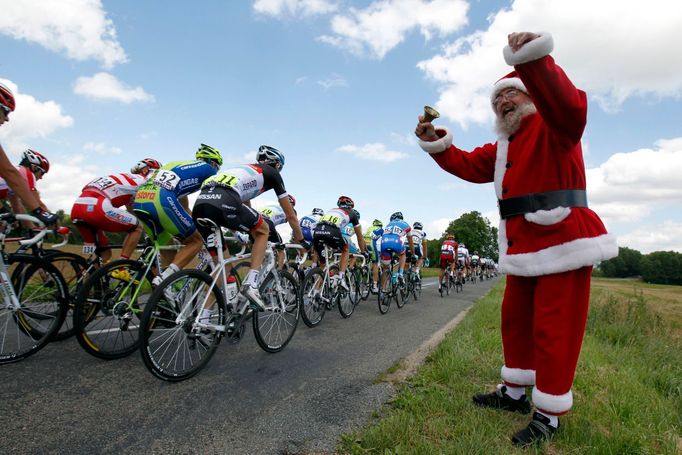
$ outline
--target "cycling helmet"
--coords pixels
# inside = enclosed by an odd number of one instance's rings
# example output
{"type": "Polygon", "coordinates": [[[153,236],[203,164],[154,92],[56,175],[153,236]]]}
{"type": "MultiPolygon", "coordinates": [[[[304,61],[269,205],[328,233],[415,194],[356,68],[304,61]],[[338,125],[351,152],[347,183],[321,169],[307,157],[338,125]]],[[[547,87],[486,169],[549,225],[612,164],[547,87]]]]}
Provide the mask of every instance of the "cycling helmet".
{"type": "Polygon", "coordinates": [[[22,165],[30,168],[33,173],[36,169],[41,170],[44,174],[48,172],[50,167],[49,161],[40,153],[34,150],[30,149],[26,149],[22,155],[22,159],[20,163],[22,165]]]}
{"type": "Polygon", "coordinates": [[[476,251],[475,250],[473,254],[475,255],[478,255],[478,252],[476,251]]]}
{"type": "Polygon", "coordinates": [[[450,233],[448,233],[446,237],[449,240],[454,240],[455,237],[454,234],[450,233]]]}
{"type": "Polygon", "coordinates": [[[312,214],[315,215],[323,216],[325,211],[319,208],[315,208],[312,210],[312,214]]]}
{"type": "Polygon", "coordinates": [[[458,245],[462,248],[466,248],[465,244],[461,243],[458,245]]]}
{"type": "Polygon", "coordinates": [[[130,172],[134,174],[139,174],[146,175],[153,169],[158,169],[162,166],[157,160],[150,158],[146,158],[139,161],[132,167],[130,172]]]}
{"type": "Polygon", "coordinates": [[[14,110],[16,106],[15,99],[10,89],[1,83],[0,84],[0,103],[5,109],[7,115],[14,110]]]}
{"type": "Polygon", "coordinates": [[[416,222],[413,224],[413,228],[417,230],[419,230],[423,229],[423,227],[422,223],[418,222],[416,222]]]}
{"type": "Polygon", "coordinates": [[[383,222],[381,220],[377,219],[376,218],[373,222],[373,226],[377,227],[381,227],[383,226],[383,222]]]}
{"type": "Polygon", "coordinates": [[[394,212],[390,217],[390,221],[393,221],[397,219],[402,220],[403,220],[403,216],[402,212],[394,212]]]}
{"type": "Polygon", "coordinates": [[[223,162],[222,156],[218,150],[208,145],[202,143],[196,153],[195,156],[196,159],[211,160],[215,162],[220,166],[222,166],[223,162]]]}
{"type": "Polygon", "coordinates": [[[272,165],[279,170],[283,168],[285,161],[284,155],[277,149],[273,147],[265,145],[261,145],[258,150],[256,157],[257,162],[272,165]]]}
{"type": "Polygon", "coordinates": [[[337,201],[337,205],[339,208],[343,208],[350,209],[354,208],[354,204],[353,200],[349,197],[345,196],[340,196],[338,200],[337,201]]]}
{"type": "Polygon", "coordinates": [[[294,197],[290,194],[288,194],[288,199],[291,204],[293,208],[296,204],[296,201],[294,197]]]}

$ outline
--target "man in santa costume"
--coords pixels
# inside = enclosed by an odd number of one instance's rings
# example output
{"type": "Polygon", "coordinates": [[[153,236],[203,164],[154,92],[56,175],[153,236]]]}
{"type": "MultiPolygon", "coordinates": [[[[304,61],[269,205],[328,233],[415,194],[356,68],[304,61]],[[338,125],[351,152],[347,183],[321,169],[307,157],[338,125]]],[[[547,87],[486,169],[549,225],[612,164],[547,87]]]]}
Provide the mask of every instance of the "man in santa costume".
{"type": "Polygon", "coordinates": [[[494,182],[501,217],[499,229],[499,270],[508,274],[502,306],[501,323],[504,357],[501,373],[502,382],[494,392],[472,397],[477,405],[529,414],[532,406],[526,395],[526,387],[532,387],[532,400],[537,410],[528,426],[515,434],[511,441],[522,446],[550,438],[559,426],[559,416],[569,411],[573,402],[571,389],[584,333],[588,310],[591,271],[594,263],[617,256],[618,249],[614,238],[608,234],[600,218],[587,206],[585,172],[580,141],[586,124],[587,107],[586,94],[575,87],[549,54],[554,47],[551,34],[523,32],[510,34],[503,52],[506,63],[513,66],[515,70],[495,83],[491,97],[491,104],[496,116],[497,143],[480,146],[469,153],[454,146],[452,132],[442,127],[435,128],[421,116],[415,131],[421,146],[444,170],[470,182],[481,183],[494,182]]]}

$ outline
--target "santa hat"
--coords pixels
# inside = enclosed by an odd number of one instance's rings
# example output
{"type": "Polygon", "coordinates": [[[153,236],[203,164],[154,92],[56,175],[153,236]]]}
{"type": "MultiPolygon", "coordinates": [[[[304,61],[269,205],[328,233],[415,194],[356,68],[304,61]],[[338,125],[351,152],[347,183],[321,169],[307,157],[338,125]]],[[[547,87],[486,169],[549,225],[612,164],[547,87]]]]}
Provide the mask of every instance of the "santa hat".
{"type": "Polygon", "coordinates": [[[494,111],[494,101],[498,94],[502,91],[509,88],[514,88],[528,94],[528,91],[516,72],[517,71],[513,71],[508,74],[499,80],[494,84],[490,100],[494,111]]]}

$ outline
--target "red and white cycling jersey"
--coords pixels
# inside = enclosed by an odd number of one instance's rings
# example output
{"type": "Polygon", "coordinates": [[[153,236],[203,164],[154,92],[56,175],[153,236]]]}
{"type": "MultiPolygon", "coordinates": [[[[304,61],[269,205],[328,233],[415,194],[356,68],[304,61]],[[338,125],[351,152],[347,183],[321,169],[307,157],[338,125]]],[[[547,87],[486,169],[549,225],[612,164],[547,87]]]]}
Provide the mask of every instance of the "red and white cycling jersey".
{"type": "MultiPolygon", "coordinates": [[[[36,179],[33,173],[27,168],[18,164],[17,168],[19,172],[25,181],[28,187],[32,191],[36,191],[36,179]]],[[[0,199],[5,199],[11,194],[14,192],[9,187],[4,179],[0,177],[0,199]]]]}
{"type": "Polygon", "coordinates": [[[82,192],[90,194],[94,193],[102,196],[110,200],[113,207],[120,207],[129,203],[133,200],[139,186],[147,180],[143,175],[124,173],[120,173],[97,178],[88,183],[83,187],[82,192]]]}

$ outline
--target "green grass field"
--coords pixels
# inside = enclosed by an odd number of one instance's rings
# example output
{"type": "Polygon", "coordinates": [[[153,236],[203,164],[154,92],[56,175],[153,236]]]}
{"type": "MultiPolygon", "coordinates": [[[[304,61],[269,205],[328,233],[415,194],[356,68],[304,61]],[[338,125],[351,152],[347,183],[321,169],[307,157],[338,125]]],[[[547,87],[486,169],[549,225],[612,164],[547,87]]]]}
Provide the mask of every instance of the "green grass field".
{"type": "Polygon", "coordinates": [[[344,435],[338,449],[340,453],[365,454],[503,454],[526,453],[561,454],[682,454],[682,287],[649,285],[629,280],[594,279],[592,286],[591,306],[586,335],[573,389],[574,410],[561,420],[562,425],[552,442],[525,450],[514,448],[510,442],[511,435],[527,424],[529,416],[478,408],[471,403],[472,394],[492,389],[499,380],[499,371],[502,361],[499,316],[504,280],[475,304],[463,321],[428,358],[417,374],[400,388],[397,396],[378,413],[367,427],[356,433],[344,435]]]}

